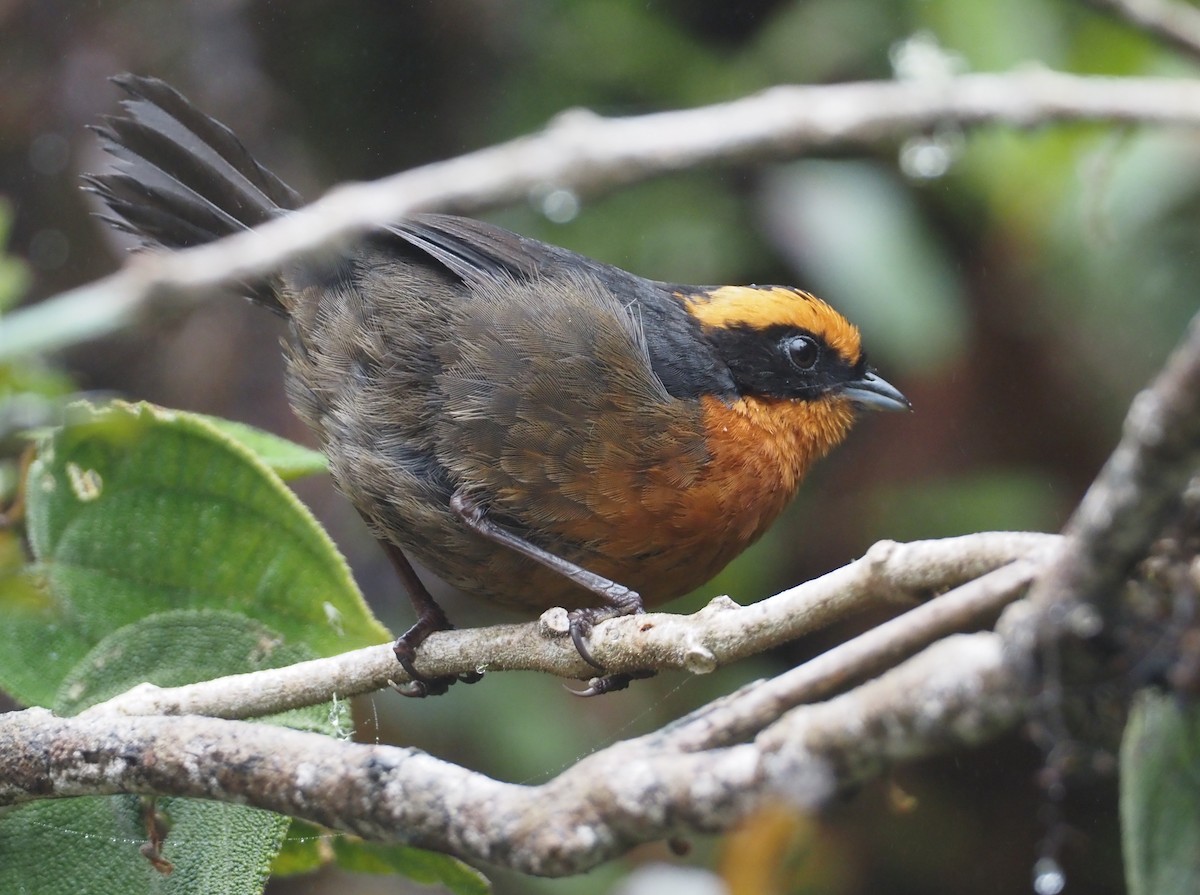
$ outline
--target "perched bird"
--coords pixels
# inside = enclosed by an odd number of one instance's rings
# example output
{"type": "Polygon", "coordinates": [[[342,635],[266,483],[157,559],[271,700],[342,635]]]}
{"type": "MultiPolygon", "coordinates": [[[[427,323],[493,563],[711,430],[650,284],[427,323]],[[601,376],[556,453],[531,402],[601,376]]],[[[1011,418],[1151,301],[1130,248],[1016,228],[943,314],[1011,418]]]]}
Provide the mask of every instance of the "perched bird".
{"type": "MultiPolygon", "coordinates": [[[[328,455],[332,477],[385,548],[412,600],[418,620],[396,643],[397,656],[416,682],[415,695],[443,691],[448,681],[422,678],[413,668],[414,650],[429,633],[452,626],[410,566],[409,556],[468,595],[533,612],[560,605],[571,610],[571,636],[584,659],[590,624],[683,595],[708,580],[761,535],[791,499],[811,464],[844,439],[858,410],[906,410],[905,396],[869,368],[857,328],[826,303],[802,290],[779,286],[691,286],[657,282],[482,222],[448,215],[419,214],[367,234],[342,252],[303,259],[260,281],[239,284],[250,298],[286,318],[287,396],[328,455]]],[[[150,244],[173,249],[195,246],[267,221],[300,205],[299,196],[253,159],[236,137],[161,80],[123,74],[113,80],[129,94],[123,115],[108,117],[96,129],[117,170],[84,178],[111,210],[108,222],[150,244]]]]}

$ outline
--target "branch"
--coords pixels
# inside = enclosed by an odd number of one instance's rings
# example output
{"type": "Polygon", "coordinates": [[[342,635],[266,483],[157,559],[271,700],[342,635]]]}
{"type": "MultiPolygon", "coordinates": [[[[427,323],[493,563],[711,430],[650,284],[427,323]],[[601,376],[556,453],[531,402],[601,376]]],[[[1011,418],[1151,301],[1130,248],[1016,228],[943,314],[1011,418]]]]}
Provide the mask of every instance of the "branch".
{"type": "MultiPolygon", "coordinates": [[[[409,749],[340,742],[327,737],[240,722],[198,718],[128,717],[110,711],[64,720],[37,709],[0,717],[0,803],[15,804],[37,798],[124,792],[170,794],[231,800],[270,809],[377,840],[400,840],[537,874],[581,872],[639,842],[686,832],[724,830],[768,799],[783,798],[811,810],[879,771],[883,765],[981,741],[1008,728],[1025,713],[1032,687],[1027,673],[1038,639],[976,634],[943,639],[880,677],[821,704],[786,708],[802,694],[820,693],[867,669],[896,647],[950,619],[981,621],[981,612],[994,613],[1021,588],[1050,541],[1001,535],[982,541],[997,554],[1020,545],[1027,556],[917,609],[805,666],[711,704],[663,731],[594,753],[548,783],[534,788],[504,784],[409,749]]],[[[1068,527],[1070,542],[1055,551],[1055,567],[1035,584],[1034,607],[1056,607],[1059,586],[1102,600],[1108,592],[1093,585],[1128,571],[1128,561],[1153,534],[1196,465],[1200,434],[1200,322],[1194,322],[1185,341],[1151,388],[1136,399],[1122,442],[1068,527]]],[[[845,576],[849,590],[897,596],[930,586],[936,575],[912,576],[921,564],[900,563],[881,589],[865,586],[906,551],[921,555],[927,545],[883,545],[846,569],[765,602],[778,605],[804,591],[821,594],[831,578],[845,576]]],[[[717,621],[756,607],[696,613],[717,621]]],[[[641,633],[651,641],[669,625],[664,619],[641,633]]],[[[953,564],[959,573],[978,570],[979,558],[953,564]]],[[[598,635],[598,650],[611,640],[598,635]]],[[[944,577],[950,567],[933,563],[944,577]]]]}
{"type": "MultiPolygon", "coordinates": [[[[1043,638],[1069,632],[1061,601],[1080,594],[1102,607],[1113,598],[1110,585],[1150,541],[1196,467],[1200,448],[1200,318],[1155,383],[1134,402],[1121,443],[1068,526],[1068,540],[1054,549],[1053,566],[1032,586],[1031,607],[1004,638],[988,633],[948,637],[872,681],[826,702],[787,709],[796,698],[842,684],[845,670],[859,672],[918,630],[931,631],[938,616],[980,621],[980,612],[994,613],[1024,585],[1050,541],[1027,542],[1028,555],[773,681],[756,683],[654,734],[597,752],[543,786],[506,785],[413,750],[339,742],[331,738],[240,722],[198,718],[130,717],[111,712],[60,720],[40,709],[0,717],[0,803],[15,804],[37,798],[122,792],[174,794],[231,800],[275,810],[377,840],[404,841],[537,874],[578,873],[643,841],[689,832],[726,829],[766,800],[782,798],[807,809],[818,807],[893,762],[979,742],[1007,729],[1027,711],[1035,683],[1027,672],[1043,638]]],[[[870,580],[882,557],[867,555],[851,578],[870,580]]],[[[885,546],[872,552],[892,557],[898,548],[885,546]]],[[[744,609],[707,613],[716,620],[744,609]]],[[[894,593],[900,576],[890,576],[887,592],[894,593]]]]}
{"type": "Polygon", "coordinates": [[[726,829],[763,803],[782,799],[812,811],[896,759],[909,759],[984,739],[1011,725],[1023,709],[1007,670],[998,636],[978,633],[943,640],[875,681],[824,704],[793,709],[748,743],[702,752],[684,752],[664,740],[629,741],[592,754],[547,783],[533,787],[502,783],[411,749],[353,743],[283,728],[207,718],[92,716],[61,719],[40,708],[0,716],[0,753],[7,767],[0,777],[0,806],[43,798],[116,793],[168,794],[233,801],[276,811],[374,840],[405,842],[538,875],[579,873],[640,843],[683,833],[726,829]]]}
{"type": "MultiPolygon", "coordinates": [[[[38,709],[0,716],[0,805],[45,798],[130,792],[220,799],[274,810],[377,841],[402,841],[535,874],[579,873],[640,843],[679,834],[727,829],[764,803],[784,799],[812,811],[873,775],[887,763],[982,741],[1011,725],[1022,709],[1002,659],[999,638],[991,634],[951,637],[852,692],[816,706],[797,707],[961,627],[984,624],[1024,589],[1039,560],[1058,541],[1055,536],[1001,533],[904,545],[882,542],[861,561],[763,602],[780,608],[806,596],[811,617],[822,617],[829,607],[911,598],[1014,557],[1022,557],[945,594],[775,680],[752,685],[658,732],[593,753],[547,784],[531,787],[505,784],[410,749],[355,744],[277,727],[194,717],[131,717],[125,696],[68,720],[38,709]]],[[[681,623],[711,616],[724,622],[757,606],[698,613],[681,623]]]]}
{"type": "Polygon", "coordinates": [[[728,103],[635,117],[606,119],[581,110],[561,114],[543,132],[366,184],[342,185],[301,211],[220,241],[181,252],[140,254],[117,273],[7,317],[0,333],[0,359],[51,349],[109,332],[132,322],[152,298],[167,294],[201,294],[226,283],[279,269],[289,260],[424,209],[469,213],[522,201],[551,187],[589,196],[657,176],[705,165],[778,159],[834,147],[877,143],[949,123],[965,126],[996,124],[1023,128],[1070,120],[1200,127],[1200,83],[1181,79],[1082,77],[1036,69],[1002,74],[975,74],[953,78],[808,86],[780,86],[728,103]]]}
{"type": "Polygon", "coordinates": [[[968,582],[946,594],[870,630],[774,678],[753,683],[702,708],[658,734],[680,749],[690,751],[727,745],[757,733],[787,710],[828,697],[856,681],[874,675],[940,638],[986,624],[1004,608],[1022,595],[1045,563],[1055,541],[1030,555],[968,582]]]}
{"type": "MultiPolygon", "coordinates": [[[[876,543],[862,558],[828,574],[746,607],[720,597],[690,616],[656,613],[613,619],[595,627],[591,642],[593,655],[610,671],[679,670],[701,673],[781,645],[872,605],[914,603],[1021,559],[1039,556],[1057,542],[1057,536],[1031,533],[984,533],[934,541],[876,543]]],[[[249,718],[374,691],[407,679],[389,645],[380,645],[322,659],[169,689],[146,684],[88,710],[88,714],[206,715],[230,719],[249,718]]],[[[540,622],[438,632],[423,643],[417,658],[417,670],[431,676],[455,675],[482,669],[490,671],[536,670],[581,680],[594,673],[566,638],[566,613],[552,609],[540,622]]],[[[951,631],[963,630],[996,606],[971,604],[956,613],[944,597],[908,613],[904,637],[888,629],[882,653],[870,650],[849,657],[850,666],[833,661],[840,682],[881,669],[951,631]]]]}

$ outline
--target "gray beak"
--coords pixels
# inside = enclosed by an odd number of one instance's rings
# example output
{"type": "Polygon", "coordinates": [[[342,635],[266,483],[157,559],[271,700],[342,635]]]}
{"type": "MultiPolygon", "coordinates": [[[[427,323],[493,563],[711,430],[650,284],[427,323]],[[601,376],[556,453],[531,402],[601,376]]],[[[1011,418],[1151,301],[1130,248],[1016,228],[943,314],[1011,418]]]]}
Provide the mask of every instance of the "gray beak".
{"type": "Polygon", "coordinates": [[[911,404],[901,392],[885,380],[876,375],[874,371],[869,371],[863,378],[846,383],[842,388],[840,393],[852,401],[859,409],[881,411],[904,411],[911,410],[911,404]]]}

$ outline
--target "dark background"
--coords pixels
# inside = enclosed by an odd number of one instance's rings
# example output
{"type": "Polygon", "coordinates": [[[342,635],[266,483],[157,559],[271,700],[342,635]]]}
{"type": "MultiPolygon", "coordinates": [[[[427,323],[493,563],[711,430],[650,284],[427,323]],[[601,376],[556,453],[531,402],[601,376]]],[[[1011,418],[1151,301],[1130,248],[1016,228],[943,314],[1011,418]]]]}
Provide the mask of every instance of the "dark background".
{"type": "MultiPolygon", "coordinates": [[[[556,224],[531,201],[490,216],[503,224],[658,279],[701,283],[790,282],[824,295],[861,325],[874,364],[913,399],[915,414],[868,418],[814,474],[780,524],[715,582],[671,608],[687,612],[719,592],[749,602],[845,563],[880,538],[915,539],[994,529],[1057,530],[1114,444],[1129,400],[1156,370],[1196,307],[1198,144],[1193,133],[1072,125],[1019,133],[1001,128],[945,132],[785,164],[700,171],[657,181],[585,204],[571,221],[556,224]],[[947,162],[942,176],[918,177],[913,158],[947,162]]],[[[921,58],[958,69],[1003,70],[1032,61],[1082,74],[1190,74],[1192,65],[1079,3],[1034,0],[752,0],[696,0],[353,2],[214,0],[0,0],[0,195],[12,208],[9,249],[28,264],[28,302],[97,277],[118,265],[124,248],[93,219],[76,175],[104,164],[85,125],[115,108],[117,90],[105,78],[125,69],[164,77],[237,131],[256,154],[309,198],[338,181],[373,178],[532,131],[574,105],[616,115],[720,102],[777,83],[881,79],[921,58]],[[939,58],[933,40],[956,55],[939,58]]],[[[1036,782],[1042,754],[1022,735],[983,749],[901,768],[809,826],[792,829],[788,874],[795,890],[846,893],[1026,892],[1051,812],[1036,782]]],[[[547,676],[506,674],[422,703],[382,694],[360,704],[361,737],[417,745],[440,756],[518,783],[545,780],[593,748],[648,730],[749,679],[787,668],[879,618],[864,619],[702,679],[668,674],[602,700],[578,701],[547,676]]],[[[245,302],[226,300],[159,317],[116,336],[73,348],[52,360],[81,387],[236,418],[311,444],[283,401],[276,320],[245,302]]],[[[1071,782],[1056,833],[1073,891],[1122,892],[1113,780],[1087,777],[1071,782]]],[[[349,558],[378,615],[396,631],[407,627],[409,612],[379,551],[344,501],[321,479],[298,487],[349,558]]],[[[639,862],[676,859],[650,845],[581,879],[544,882],[495,873],[500,892],[606,892],[639,862]]],[[[329,873],[270,885],[271,892],[395,892],[395,883],[329,873]]],[[[745,840],[698,840],[686,865],[730,867],[749,859],[745,840]]],[[[511,619],[451,598],[450,614],[467,625],[511,619]]]]}

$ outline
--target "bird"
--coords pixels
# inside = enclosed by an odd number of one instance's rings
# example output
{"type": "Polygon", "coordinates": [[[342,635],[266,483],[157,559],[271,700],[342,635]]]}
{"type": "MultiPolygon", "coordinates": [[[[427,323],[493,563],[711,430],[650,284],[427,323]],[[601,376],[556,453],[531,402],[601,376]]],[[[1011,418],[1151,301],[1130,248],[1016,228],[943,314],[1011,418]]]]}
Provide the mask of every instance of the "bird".
{"type": "MultiPolygon", "coordinates": [[[[289,403],[323,448],[334,484],[358,511],[390,560],[415,609],[416,621],[395,643],[396,658],[409,674],[408,696],[442,694],[454,679],[423,677],[413,665],[422,640],[453,625],[414,570],[413,561],[469,596],[531,613],[561,606],[569,611],[571,640],[582,657],[603,673],[587,646],[592,626],[610,617],[641,612],[702,586],[763,534],[793,497],[812,464],[845,439],[860,411],[908,411],[908,399],[869,365],[858,328],[826,302],[801,289],[779,285],[699,286],[660,282],[479,220],[422,212],[367,232],[347,245],[288,262],[268,275],[235,284],[248,298],[284,318],[285,382],[289,403]]],[[[185,249],[257,226],[301,207],[300,196],[255,159],[234,133],[160,79],[123,73],[111,79],[125,92],[121,111],[93,125],[113,169],[84,176],[84,186],[108,207],[100,216],[147,248],[185,249]]],[[[595,678],[586,695],[621,688],[629,676],[595,678]]]]}

